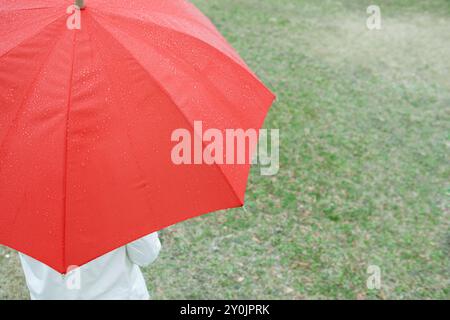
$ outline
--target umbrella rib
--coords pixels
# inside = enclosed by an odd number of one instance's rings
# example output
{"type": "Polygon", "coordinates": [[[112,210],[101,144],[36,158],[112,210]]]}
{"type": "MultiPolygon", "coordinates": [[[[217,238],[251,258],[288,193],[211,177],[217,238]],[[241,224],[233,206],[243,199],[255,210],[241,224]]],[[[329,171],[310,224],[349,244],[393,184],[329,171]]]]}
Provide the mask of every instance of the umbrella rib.
{"type": "Polygon", "coordinates": [[[65,128],[64,147],[63,170],[63,215],[62,219],[63,223],[62,234],[62,259],[63,269],[66,269],[66,254],[67,254],[66,250],[67,236],[66,227],[67,205],[67,180],[68,146],[68,134],[69,120],[71,108],[72,90],[74,68],[75,54],[76,36],[77,33],[74,31],[72,41],[72,53],[71,70],[69,80],[68,93],[67,106],[65,128]]]}
{"type": "MultiPolygon", "coordinates": [[[[121,47],[130,54],[130,55],[142,69],[143,69],[150,79],[152,79],[166,96],[170,99],[172,103],[185,120],[188,125],[193,130],[194,134],[196,134],[192,124],[184,112],[178,108],[176,104],[171,95],[158,80],[156,80],[136,58],[129,49],[122,44],[114,35],[105,28],[91,15],[92,19],[98,26],[100,28],[106,33],[110,35],[115,41],[121,47]]],[[[218,164],[215,164],[221,174],[230,188],[233,194],[241,205],[243,205],[243,201],[236,192],[234,188],[222,169],[218,164]]],[[[204,143],[202,140],[202,144],[204,148],[204,143]]]]}
{"type": "MultiPolygon", "coordinates": [[[[58,43],[61,39],[64,32],[61,36],[55,39],[53,44],[44,58],[37,72],[30,85],[27,89],[25,94],[23,100],[18,108],[16,115],[8,129],[4,139],[0,144],[0,151],[2,150],[8,138],[15,123],[17,123],[20,116],[24,107],[30,96],[31,92],[38,80],[44,68],[52,54],[57,46],[58,43]]],[[[13,219],[13,226],[9,232],[14,232],[14,227],[21,211],[17,210],[15,215],[13,219]]]]}
{"type": "Polygon", "coordinates": [[[57,7],[52,7],[46,6],[48,7],[36,7],[18,8],[14,8],[10,10],[4,9],[0,9],[0,13],[1,13],[8,12],[6,13],[13,12],[26,11],[35,10],[52,9],[59,8],[57,7]]]}

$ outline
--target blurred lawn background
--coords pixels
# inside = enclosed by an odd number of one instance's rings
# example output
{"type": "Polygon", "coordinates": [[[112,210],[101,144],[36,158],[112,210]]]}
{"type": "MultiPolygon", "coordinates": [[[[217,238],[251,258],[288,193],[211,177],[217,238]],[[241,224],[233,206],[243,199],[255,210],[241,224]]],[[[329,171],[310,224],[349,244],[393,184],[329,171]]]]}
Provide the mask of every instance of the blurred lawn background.
{"type": "MultiPolygon", "coordinates": [[[[450,245],[450,0],[380,0],[374,1],[342,0],[194,0],[195,4],[207,14],[260,77],[279,96],[264,126],[281,130],[281,171],[274,177],[260,176],[258,165],[253,168],[249,184],[246,208],[215,213],[176,225],[161,232],[163,250],[157,263],[144,270],[154,299],[299,299],[328,298],[359,299],[415,299],[426,298],[449,299],[450,245]],[[382,30],[370,31],[366,28],[367,8],[370,4],[380,5],[382,15],[382,30]],[[369,290],[366,286],[368,265],[379,265],[382,273],[382,290],[369,290]]],[[[13,251],[0,246],[0,299],[29,298],[17,257],[13,251]]]]}

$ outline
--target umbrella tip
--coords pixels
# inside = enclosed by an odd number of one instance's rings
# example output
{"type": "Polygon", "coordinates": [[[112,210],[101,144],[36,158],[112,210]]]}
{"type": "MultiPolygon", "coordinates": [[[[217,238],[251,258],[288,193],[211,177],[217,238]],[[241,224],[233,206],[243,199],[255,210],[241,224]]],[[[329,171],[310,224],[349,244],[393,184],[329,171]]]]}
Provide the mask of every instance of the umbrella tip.
{"type": "Polygon", "coordinates": [[[83,0],[75,0],[75,5],[79,7],[80,9],[84,9],[85,7],[85,1],[83,0]]]}

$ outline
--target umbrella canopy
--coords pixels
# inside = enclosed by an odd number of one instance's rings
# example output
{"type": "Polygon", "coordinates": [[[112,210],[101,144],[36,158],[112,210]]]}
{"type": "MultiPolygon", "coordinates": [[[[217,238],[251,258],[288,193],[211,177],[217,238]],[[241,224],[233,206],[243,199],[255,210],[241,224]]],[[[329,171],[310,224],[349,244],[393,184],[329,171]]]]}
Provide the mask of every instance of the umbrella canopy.
{"type": "Polygon", "coordinates": [[[63,273],[72,265],[80,266],[110,251],[145,235],[186,219],[220,209],[242,206],[250,164],[205,164],[180,165],[173,162],[171,156],[174,146],[171,136],[176,128],[187,128],[194,136],[193,121],[202,121],[203,130],[215,128],[223,132],[227,128],[257,129],[261,127],[274,96],[258,79],[207,18],[185,0],[86,0],[84,10],[73,11],[72,1],[54,0],[0,0],[0,242],[24,253],[63,273]]]}

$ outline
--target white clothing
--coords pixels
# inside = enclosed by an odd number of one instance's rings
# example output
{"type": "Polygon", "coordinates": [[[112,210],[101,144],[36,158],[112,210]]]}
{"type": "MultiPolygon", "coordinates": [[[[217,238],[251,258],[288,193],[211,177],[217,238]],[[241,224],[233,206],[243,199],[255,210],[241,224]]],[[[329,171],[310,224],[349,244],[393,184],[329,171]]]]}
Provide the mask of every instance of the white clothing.
{"type": "Polygon", "coordinates": [[[19,253],[31,299],[36,300],[140,300],[150,299],[144,278],[139,266],[146,266],[154,262],[159,254],[162,245],[156,232],[127,245],[112,251],[86,264],[63,275],[44,264],[26,255],[19,253]]]}

